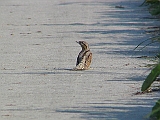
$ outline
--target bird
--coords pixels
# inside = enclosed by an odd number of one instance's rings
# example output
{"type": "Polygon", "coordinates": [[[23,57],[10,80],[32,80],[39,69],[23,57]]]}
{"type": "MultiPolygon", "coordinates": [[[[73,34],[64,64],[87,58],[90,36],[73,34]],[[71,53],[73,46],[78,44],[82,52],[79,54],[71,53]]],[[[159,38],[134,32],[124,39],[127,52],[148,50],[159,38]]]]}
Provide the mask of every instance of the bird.
{"type": "Polygon", "coordinates": [[[87,42],[83,41],[76,41],[81,47],[82,49],[79,54],[77,58],[76,67],[72,69],[75,70],[86,70],[90,68],[90,66],[92,59],[92,54],[90,50],[89,45],[87,42]]]}

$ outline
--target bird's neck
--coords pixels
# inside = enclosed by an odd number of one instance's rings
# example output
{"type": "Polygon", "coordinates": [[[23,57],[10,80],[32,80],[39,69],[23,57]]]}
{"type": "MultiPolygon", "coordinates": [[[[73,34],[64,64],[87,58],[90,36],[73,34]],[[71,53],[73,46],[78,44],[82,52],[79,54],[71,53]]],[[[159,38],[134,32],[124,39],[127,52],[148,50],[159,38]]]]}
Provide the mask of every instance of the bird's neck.
{"type": "Polygon", "coordinates": [[[82,47],[82,51],[88,51],[90,49],[88,48],[82,47]]]}

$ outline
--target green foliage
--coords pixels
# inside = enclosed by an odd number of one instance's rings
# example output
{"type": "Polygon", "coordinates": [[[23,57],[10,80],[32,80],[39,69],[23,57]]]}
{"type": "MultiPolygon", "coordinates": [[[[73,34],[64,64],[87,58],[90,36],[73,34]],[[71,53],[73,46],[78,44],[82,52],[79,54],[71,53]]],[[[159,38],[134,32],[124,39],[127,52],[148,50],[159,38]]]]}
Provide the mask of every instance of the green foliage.
{"type": "Polygon", "coordinates": [[[145,0],[141,5],[141,6],[145,4],[145,5],[154,4],[158,3],[160,1],[156,0],[145,0]]]}
{"type": "Polygon", "coordinates": [[[153,37],[143,41],[136,46],[134,50],[135,50],[141,45],[146,42],[150,41],[150,42],[143,46],[142,49],[151,44],[156,42],[160,42],[160,36],[159,35],[154,37],[153,37]]]}
{"type": "MultiPolygon", "coordinates": [[[[158,58],[158,61],[156,65],[151,71],[150,73],[145,80],[142,85],[141,91],[146,91],[156,79],[160,74],[160,53],[156,56],[154,57],[158,58]]],[[[160,13],[160,0],[145,0],[142,5],[149,5],[149,11],[151,14],[152,15],[159,15],[160,13]]],[[[150,42],[142,47],[142,49],[151,44],[155,42],[160,42],[160,30],[159,28],[157,32],[156,30],[153,32],[157,34],[158,32],[158,36],[153,37],[146,40],[140,43],[135,49],[136,49],[141,45],[149,41],[150,41],[150,42]]],[[[151,111],[150,117],[157,118],[155,119],[160,120],[160,98],[156,103],[154,107],[152,109],[152,113],[151,111]]]]}
{"type": "Polygon", "coordinates": [[[152,109],[152,111],[150,115],[150,117],[153,117],[157,119],[158,120],[160,120],[160,100],[158,100],[155,105],[152,109]]]}
{"type": "Polygon", "coordinates": [[[150,5],[149,10],[152,15],[156,15],[160,14],[160,1],[158,0],[145,0],[142,5],[146,4],[144,5],[150,5]]]}
{"type": "Polygon", "coordinates": [[[160,1],[158,0],[145,0],[145,2],[150,4],[154,4],[160,1]]]}
{"type": "Polygon", "coordinates": [[[160,2],[159,2],[156,4],[151,5],[150,9],[150,13],[153,15],[157,15],[160,14],[160,2]]]}
{"type": "Polygon", "coordinates": [[[143,83],[141,90],[143,91],[147,90],[156,79],[160,74],[160,64],[159,64],[153,69],[152,70],[150,74],[149,74],[143,83]]]}
{"type": "MultiPolygon", "coordinates": [[[[160,53],[156,56],[154,57],[158,60],[156,64],[152,65],[147,64],[149,65],[146,66],[153,66],[156,67],[152,69],[150,73],[147,77],[143,83],[142,88],[141,86],[141,91],[146,91],[156,79],[160,74],[160,53]]],[[[142,44],[143,46],[141,48],[140,50],[144,49],[144,48],[153,43],[158,42],[159,44],[160,40],[160,35],[153,37],[143,41],[139,44],[137,46],[134,50],[141,46],[142,44]],[[143,45],[144,43],[146,45],[143,45]]]]}

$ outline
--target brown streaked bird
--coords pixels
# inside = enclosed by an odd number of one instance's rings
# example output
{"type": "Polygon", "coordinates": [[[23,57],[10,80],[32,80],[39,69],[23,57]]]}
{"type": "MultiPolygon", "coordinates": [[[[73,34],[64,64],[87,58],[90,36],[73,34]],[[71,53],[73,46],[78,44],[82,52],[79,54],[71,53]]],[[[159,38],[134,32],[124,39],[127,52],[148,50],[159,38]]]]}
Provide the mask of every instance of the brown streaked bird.
{"type": "Polygon", "coordinates": [[[87,42],[83,41],[75,41],[81,45],[82,49],[77,58],[76,67],[72,69],[75,70],[84,70],[89,69],[91,62],[92,58],[92,54],[89,48],[89,46],[87,42]]]}

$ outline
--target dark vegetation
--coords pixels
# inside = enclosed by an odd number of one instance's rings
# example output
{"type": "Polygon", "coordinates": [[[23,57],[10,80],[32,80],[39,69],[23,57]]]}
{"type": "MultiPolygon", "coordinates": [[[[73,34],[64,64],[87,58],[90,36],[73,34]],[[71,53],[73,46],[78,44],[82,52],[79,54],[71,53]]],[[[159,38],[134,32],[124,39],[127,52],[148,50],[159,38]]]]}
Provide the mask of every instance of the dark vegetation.
{"type": "MultiPolygon", "coordinates": [[[[152,69],[151,71],[143,83],[141,89],[141,91],[145,93],[146,91],[150,91],[150,88],[153,82],[160,80],[159,78],[160,74],[160,50],[155,57],[154,55],[155,60],[155,64],[151,65],[152,69]]],[[[143,4],[141,5],[147,5],[150,13],[152,14],[150,15],[152,15],[158,19],[160,19],[160,1],[158,0],[145,0],[143,4]]],[[[142,47],[144,48],[153,43],[157,42],[156,46],[157,45],[160,49],[160,26],[156,26],[154,31],[154,37],[153,37],[142,42],[136,47],[137,49],[140,45],[144,45],[142,44],[147,41],[147,42],[150,41],[150,43],[142,47]]],[[[150,116],[152,118],[156,118],[154,119],[160,120],[160,98],[153,107],[152,109],[152,113],[151,111],[150,116]]],[[[158,86],[158,91],[160,90],[160,86],[158,86]]]]}

